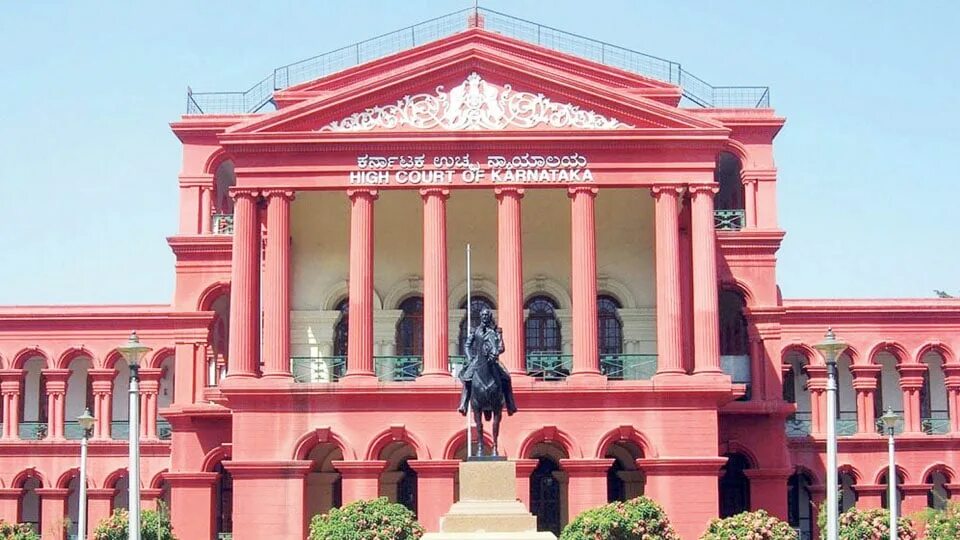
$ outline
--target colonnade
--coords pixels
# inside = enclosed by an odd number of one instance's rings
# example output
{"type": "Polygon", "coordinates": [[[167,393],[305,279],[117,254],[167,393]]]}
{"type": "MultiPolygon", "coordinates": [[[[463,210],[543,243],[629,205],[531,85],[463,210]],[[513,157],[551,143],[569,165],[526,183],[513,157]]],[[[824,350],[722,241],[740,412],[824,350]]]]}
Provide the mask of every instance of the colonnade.
{"type": "MultiPolygon", "coordinates": [[[[658,374],[720,374],[716,237],[714,227],[714,196],[718,189],[713,183],[684,186],[672,185],[654,186],[651,191],[656,200],[656,250],[658,374]],[[685,190],[689,192],[692,222],[689,249],[682,245],[678,219],[685,190]],[[691,281],[691,299],[684,299],[684,279],[691,281]],[[685,335],[693,349],[684,354],[685,335]],[[693,356],[692,371],[683,358],[693,356]]],[[[283,190],[232,189],[235,198],[228,377],[282,379],[290,378],[290,205],[295,193],[283,190]],[[265,201],[267,226],[265,260],[261,261],[259,203],[265,201]],[[262,364],[259,358],[262,314],[262,364]]],[[[572,380],[602,377],[597,342],[597,261],[595,200],[601,189],[590,185],[566,188],[571,202],[571,269],[573,348],[572,380]]],[[[344,383],[373,383],[377,381],[373,364],[373,288],[375,203],[379,195],[376,189],[358,188],[345,191],[350,203],[348,358],[344,383]]],[[[525,376],[521,216],[524,188],[515,186],[497,186],[493,191],[497,201],[497,307],[506,349],[501,359],[511,375],[525,376]]],[[[423,277],[425,334],[435,337],[449,335],[446,211],[450,190],[438,186],[419,189],[423,204],[423,277]]],[[[446,339],[425,340],[423,378],[449,378],[448,360],[449,346],[446,339]]]]}

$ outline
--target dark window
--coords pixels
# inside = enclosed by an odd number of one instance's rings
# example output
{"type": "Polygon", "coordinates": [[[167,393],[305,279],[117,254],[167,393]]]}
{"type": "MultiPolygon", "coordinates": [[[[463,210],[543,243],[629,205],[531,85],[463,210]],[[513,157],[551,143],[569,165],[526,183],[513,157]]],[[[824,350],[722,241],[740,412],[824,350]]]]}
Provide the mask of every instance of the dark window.
{"type": "Polygon", "coordinates": [[[733,154],[723,151],[718,157],[716,166],[715,179],[719,185],[719,191],[715,197],[715,209],[720,210],[741,210],[745,208],[743,189],[741,178],[741,166],[738,158],[733,154]]]}
{"type": "Polygon", "coordinates": [[[722,470],[722,475],[719,481],[720,503],[720,518],[729,517],[750,510],[750,490],[749,481],[744,471],[749,468],[749,461],[741,454],[729,454],[727,463],[722,470]]]}
{"type": "Polygon", "coordinates": [[[222,463],[218,463],[213,471],[219,474],[215,488],[216,515],[216,533],[232,533],[232,513],[233,487],[231,474],[223,467],[222,463]]]}
{"type": "Polygon", "coordinates": [[[810,501],[811,501],[811,495],[809,489],[810,481],[806,476],[800,473],[796,473],[788,479],[788,522],[794,529],[799,530],[801,539],[808,539],[812,538],[812,521],[810,501]]]}
{"type": "Polygon", "coordinates": [[[923,371],[923,377],[922,384],[919,395],[921,411],[920,415],[922,419],[932,418],[932,410],[930,390],[930,384],[929,371],[923,371]]]}
{"type": "Polygon", "coordinates": [[[784,373],[782,397],[785,402],[790,403],[796,403],[796,390],[795,385],[796,375],[792,364],[790,370],[784,373]]]}
{"type": "Polygon", "coordinates": [[[397,485],[397,501],[415,514],[417,513],[417,473],[409,465],[408,460],[404,460],[400,465],[399,469],[403,474],[397,485]]]}
{"type": "Polygon", "coordinates": [[[537,531],[550,531],[557,535],[560,534],[560,484],[552,474],[560,469],[555,462],[550,459],[541,457],[530,478],[530,497],[531,511],[537,518],[537,531]]]}
{"type": "Polygon", "coordinates": [[[334,331],[334,350],[333,354],[336,356],[347,356],[348,350],[348,335],[349,331],[348,310],[349,303],[348,299],[344,299],[338,304],[336,309],[340,312],[340,317],[335,326],[334,331]]]}
{"type": "MultiPolygon", "coordinates": [[[[491,312],[495,310],[494,304],[490,300],[483,296],[475,296],[471,298],[470,307],[470,321],[472,328],[476,328],[479,324],[480,312],[484,309],[490,310],[491,312]]],[[[464,344],[468,335],[466,327],[467,321],[465,316],[460,325],[458,344],[458,353],[461,357],[465,355],[464,344]]],[[[460,307],[462,309],[467,309],[465,300],[460,307]]]]}
{"type": "Polygon", "coordinates": [[[607,503],[626,500],[626,488],[623,479],[617,474],[625,469],[619,460],[615,459],[612,465],[607,472],[607,503]]]}
{"type": "Polygon", "coordinates": [[[399,305],[403,313],[397,325],[396,338],[396,355],[401,356],[422,356],[423,350],[423,301],[421,297],[410,297],[399,305]]]}
{"type": "Polygon", "coordinates": [[[597,304],[598,320],[598,342],[600,355],[615,355],[622,354],[623,350],[623,325],[618,315],[618,311],[621,306],[617,300],[609,296],[598,296],[597,304]]]}
{"type": "Polygon", "coordinates": [[[739,293],[727,290],[722,290],[719,295],[720,347],[720,355],[727,355],[744,356],[749,355],[749,342],[746,315],[744,315],[745,301],[739,293]]]}
{"type": "Polygon", "coordinates": [[[555,311],[558,307],[557,303],[549,297],[543,296],[535,296],[530,299],[525,306],[528,312],[525,328],[526,354],[549,353],[559,353],[561,349],[561,329],[555,311]]]}

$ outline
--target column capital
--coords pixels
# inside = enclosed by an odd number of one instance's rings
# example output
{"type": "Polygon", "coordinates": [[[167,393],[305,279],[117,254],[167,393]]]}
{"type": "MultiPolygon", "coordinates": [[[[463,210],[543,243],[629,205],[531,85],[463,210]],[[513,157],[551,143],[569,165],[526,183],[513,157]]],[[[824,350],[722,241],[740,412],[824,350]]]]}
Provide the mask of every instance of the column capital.
{"type": "Polygon", "coordinates": [[[502,200],[503,197],[507,196],[514,198],[519,199],[523,197],[525,193],[525,189],[521,187],[511,186],[499,186],[494,188],[494,193],[496,198],[502,200]]]}
{"type": "Polygon", "coordinates": [[[592,197],[596,196],[599,190],[596,186],[572,186],[567,188],[567,192],[569,197],[574,198],[578,194],[582,193],[587,194],[592,197]]]}
{"type": "Polygon", "coordinates": [[[296,192],[292,190],[284,189],[268,189],[263,191],[263,197],[268,199],[283,199],[289,202],[294,200],[296,196],[296,192]]]}
{"type": "Polygon", "coordinates": [[[66,383],[70,374],[70,369],[42,369],[41,373],[48,385],[53,382],[61,382],[66,383]]]}
{"type": "Polygon", "coordinates": [[[0,372],[0,382],[13,382],[18,384],[24,380],[25,374],[25,370],[21,369],[2,369],[0,372]]]}
{"type": "Polygon", "coordinates": [[[367,200],[374,201],[379,197],[379,191],[375,189],[364,189],[357,188],[353,189],[347,189],[347,195],[350,200],[353,201],[357,199],[363,199],[367,200]]]}
{"type": "Polygon", "coordinates": [[[567,472],[571,476],[588,476],[600,473],[605,475],[614,462],[614,458],[605,458],[603,459],[561,459],[559,462],[562,470],[567,472]]]}
{"type": "Polygon", "coordinates": [[[235,200],[246,199],[251,200],[255,202],[260,196],[260,192],[255,189],[241,188],[231,187],[229,190],[229,196],[235,200]]]}
{"type": "Polygon", "coordinates": [[[383,472],[387,465],[387,461],[383,460],[351,461],[343,460],[335,460],[331,463],[337,471],[341,473],[344,477],[374,477],[383,472]]]}
{"type": "Polygon", "coordinates": [[[650,192],[651,196],[658,200],[663,194],[680,196],[684,190],[683,186],[671,185],[655,185],[650,188],[650,192]]]}
{"type": "Polygon", "coordinates": [[[719,191],[719,186],[715,183],[708,184],[693,184],[689,185],[689,190],[692,195],[703,194],[710,194],[711,196],[717,194],[719,191]]]}
{"type": "Polygon", "coordinates": [[[430,197],[439,197],[445,200],[449,198],[450,194],[450,190],[448,188],[440,187],[424,187],[419,189],[419,193],[421,197],[425,200],[430,197]]]}
{"type": "Polygon", "coordinates": [[[220,474],[213,472],[168,472],[163,474],[163,479],[169,482],[172,487],[212,487],[218,480],[220,474]]]}

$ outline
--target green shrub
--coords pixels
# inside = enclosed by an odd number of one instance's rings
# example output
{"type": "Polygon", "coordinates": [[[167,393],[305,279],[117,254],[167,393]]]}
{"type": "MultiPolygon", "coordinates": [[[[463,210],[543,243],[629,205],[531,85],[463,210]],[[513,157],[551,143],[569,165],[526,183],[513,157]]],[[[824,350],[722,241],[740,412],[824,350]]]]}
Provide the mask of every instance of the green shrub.
{"type": "MultiPolygon", "coordinates": [[[[887,509],[873,509],[861,510],[854,507],[839,515],[839,523],[838,536],[840,540],[889,540],[889,525],[890,515],[887,509]]],[[[898,540],[918,540],[918,535],[911,520],[901,517],[898,521],[898,540]]],[[[821,539],[826,538],[826,509],[822,504],[818,513],[818,523],[821,539]]]]}
{"type": "Polygon", "coordinates": [[[584,511],[563,529],[559,540],[680,540],[678,535],[674,532],[664,511],[656,502],[645,497],[639,497],[625,502],[617,502],[584,511]]]}
{"type": "Polygon", "coordinates": [[[796,540],[798,536],[796,532],[788,523],[769,515],[764,509],[752,512],[745,512],[726,518],[712,520],[706,532],[700,540],[728,540],[732,538],[739,540],[796,540]]]}
{"type": "Polygon", "coordinates": [[[945,510],[935,511],[930,511],[926,521],[926,540],[954,540],[960,537],[960,504],[954,503],[950,503],[945,510]]]}
{"type": "Polygon", "coordinates": [[[10,523],[0,520],[0,540],[41,540],[40,535],[34,530],[32,525],[23,523],[10,523]]]}
{"type": "MultiPolygon", "coordinates": [[[[159,501],[157,510],[145,510],[141,512],[141,540],[177,540],[173,534],[169,514],[164,504],[159,501]]],[[[116,509],[112,515],[102,520],[97,526],[93,533],[93,540],[128,540],[129,515],[126,509],[116,509]]]]}
{"type": "Polygon", "coordinates": [[[424,529],[416,520],[414,514],[403,505],[389,502],[386,498],[382,497],[372,501],[357,501],[339,509],[332,509],[329,513],[313,516],[310,525],[309,540],[418,540],[424,533],[424,529]]]}

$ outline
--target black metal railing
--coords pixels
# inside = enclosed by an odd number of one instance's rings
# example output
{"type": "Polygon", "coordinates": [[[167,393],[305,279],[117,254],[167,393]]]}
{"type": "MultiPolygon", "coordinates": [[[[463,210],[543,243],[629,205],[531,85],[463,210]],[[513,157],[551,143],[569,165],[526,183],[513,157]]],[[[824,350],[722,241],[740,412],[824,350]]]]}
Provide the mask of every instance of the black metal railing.
{"type": "Polygon", "coordinates": [[[260,112],[272,105],[273,93],[297,84],[322,77],[364,63],[447,37],[475,25],[479,17],[485,29],[551,49],[680,86],[687,104],[708,108],[764,108],[770,106],[769,86],[713,86],[682,68],[680,63],[575,34],[485,8],[466,8],[297,62],[276,68],[273,72],[244,91],[224,92],[196,92],[187,87],[187,114],[232,114],[260,112]]]}

